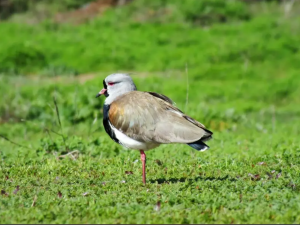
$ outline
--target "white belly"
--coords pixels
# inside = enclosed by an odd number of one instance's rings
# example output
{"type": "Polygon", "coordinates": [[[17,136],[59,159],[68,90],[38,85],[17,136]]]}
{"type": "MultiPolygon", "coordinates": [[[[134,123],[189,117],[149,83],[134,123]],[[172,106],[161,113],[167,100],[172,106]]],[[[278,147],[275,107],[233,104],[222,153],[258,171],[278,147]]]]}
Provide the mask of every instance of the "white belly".
{"type": "Polygon", "coordinates": [[[141,142],[133,139],[127,136],[118,130],[112,125],[109,122],[109,124],[114,132],[116,136],[116,138],[120,141],[123,146],[130,149],[141,150],[149,150],[157,147],[161,144],[149,142],[141,142]]]}

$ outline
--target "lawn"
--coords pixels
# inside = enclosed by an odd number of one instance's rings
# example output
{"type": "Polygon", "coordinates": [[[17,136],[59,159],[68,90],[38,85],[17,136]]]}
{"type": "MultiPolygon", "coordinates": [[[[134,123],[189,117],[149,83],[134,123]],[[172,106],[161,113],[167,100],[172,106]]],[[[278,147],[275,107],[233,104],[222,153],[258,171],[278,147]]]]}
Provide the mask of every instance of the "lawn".
{"type": "Polygon", "coordinates": [[[300,119],[300,84],[299,71],[300,49],[299,2],[294,3],[293,8],[287,12],[284,5],[272,3],[246,4],[235,0],[225,4],[218,0],[206,1],[208,5],[191,0],[184,7],[180,1],[153,1],[148,7],[144,1],[137,0],[125,6],[110,9],[97,18],[79,25],[57,24],[47,21],[31,25],[10,20],[0,23],[1,42],[0,47],[0,137],[0,223],[300,223],[300,119]],[[95,96],[102,87],[102,80],[112,72],[130,72],[139,90],[163,93],[176,102],[176,106],[214,131],[214,138],[208,142],[210,149],[204,152],[198,152],[186,145],[163,145],[158,148],[147,152],[147,185],[142,185],[142,170],[139,152],[127,150],[113,142],[105,132],[102,123],[102,108],[104,97],[96,100],[95,96]],[[218,13],[226,17],[226,22],[219,20],[218,13]],[[206,16],[195,17],[199,13],[206,16]]]}

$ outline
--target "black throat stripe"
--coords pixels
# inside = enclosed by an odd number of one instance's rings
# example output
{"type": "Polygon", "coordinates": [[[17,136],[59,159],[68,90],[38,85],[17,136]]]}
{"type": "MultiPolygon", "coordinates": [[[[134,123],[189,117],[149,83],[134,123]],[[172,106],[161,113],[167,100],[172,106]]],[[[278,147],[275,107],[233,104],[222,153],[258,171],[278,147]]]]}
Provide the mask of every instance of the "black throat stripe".
{"type": "Polygon", "coordinates": [[[107,88],[107,86],[105,80],[103,80],[103,86],[106,90],[107,88]]]}
{"type": "Polygon", "coordinates": [[[105,94],[104,92],[105,97],[108,97],[109,96],[107,88],[107,85],[104,79],[103,82],[103,86],[105,90],[106,88],[105,94]]]}

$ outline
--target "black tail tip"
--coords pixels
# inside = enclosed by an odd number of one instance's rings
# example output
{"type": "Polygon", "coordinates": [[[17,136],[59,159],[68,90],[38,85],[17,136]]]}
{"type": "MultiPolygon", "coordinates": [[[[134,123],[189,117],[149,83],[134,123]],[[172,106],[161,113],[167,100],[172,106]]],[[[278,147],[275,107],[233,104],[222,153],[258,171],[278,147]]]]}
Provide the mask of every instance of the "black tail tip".
{"type": "Polygon", "coordinates": [[[197,150],[202,152],[208,150],[209,148],[209,146],[205,144],[205,143],[200,140],[197,141],[192,143],[188,143],[188,145],[197,150]]]}

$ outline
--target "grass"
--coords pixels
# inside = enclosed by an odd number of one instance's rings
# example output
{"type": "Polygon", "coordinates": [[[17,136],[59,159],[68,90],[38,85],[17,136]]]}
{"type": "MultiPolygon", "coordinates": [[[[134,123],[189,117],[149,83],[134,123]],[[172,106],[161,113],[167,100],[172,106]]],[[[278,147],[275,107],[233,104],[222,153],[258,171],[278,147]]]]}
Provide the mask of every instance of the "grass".
{"type": "Polygon", "coordinates": [[[230,5],[228,15],[215,6],[216,12],[227,15],[227,23],[213,19],[203,24],[198,22],[203,19],[190,20],[183,15],[195,15],[188,6],[183,13],[174,9],[182,7],[179,2],[165,5],[154,4],[149,7],[159,13],[159,9],[172,9],[175,15],[148,17],[136,21],[145,11],[143,4],[136,2],[121,9],[112,9],[101,17],[82,25],[57,25],[45,22],[35,26],[6,22],[1,24],[0,32],[6,34],[2,40],[5,44],[1,45],[0,108],[0,213],[1,223],[299,223],[300,146],[299,141],[300,92],[298,43],[300,30],[295,13],[298,9],[296,4],[288,16],[282,13],[282,6],[270,3],[263,5],[236,5],[237,9],[247,17],[232,13],[230,5]],[[214,132],[214,139],[209,142],[211,150],[201,153],[185,145],[164,145],[147,153],[147,185],[142,186],[142,171],[139,152],[126,150],[109,139],[103,128],[101,109],[104,99],[95,99],[95,95],[102,87],[102,81],[105,76],[116,71],[134,72],[133,77],[139,90],[163,93],[175,101],[177,106],[202,123],[214,132]],[[129,19],[116,24],[114,12],[121,18],[131,15],[129,19]],[[187,76],[189,80],[188,101],[186,106],[187,76]]]}

